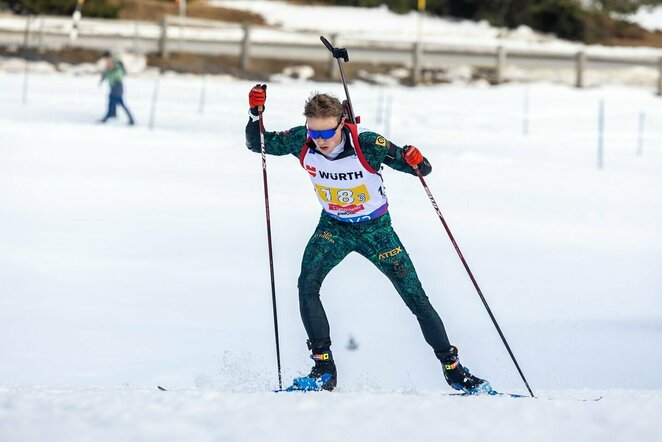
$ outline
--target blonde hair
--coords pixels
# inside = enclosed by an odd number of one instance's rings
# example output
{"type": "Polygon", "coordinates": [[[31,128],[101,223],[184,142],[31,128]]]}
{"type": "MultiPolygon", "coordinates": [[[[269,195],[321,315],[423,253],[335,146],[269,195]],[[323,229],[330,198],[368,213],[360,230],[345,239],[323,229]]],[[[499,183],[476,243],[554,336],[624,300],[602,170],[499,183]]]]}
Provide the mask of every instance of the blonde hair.
{"type": "Polygon", "coordinates": [[[327,94],[322,94],[315,91],[307,100],[304,107],[304,116],[307,117],[319,118],[334,117],[341,118],[343,114],[343,105],[337,97],[327,94]]]}

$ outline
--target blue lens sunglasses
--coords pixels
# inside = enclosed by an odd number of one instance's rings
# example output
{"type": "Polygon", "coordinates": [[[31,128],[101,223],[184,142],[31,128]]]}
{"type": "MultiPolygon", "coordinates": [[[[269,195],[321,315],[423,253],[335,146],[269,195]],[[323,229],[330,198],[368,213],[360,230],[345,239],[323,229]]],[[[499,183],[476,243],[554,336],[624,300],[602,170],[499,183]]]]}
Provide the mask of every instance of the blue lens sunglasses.
{"type": "Polygon", "coordinates": [[[310,138],[314,140],[320,137],[325,140],[329,139],[333,137],[336,131],[342,122],[342,116],[337,125],[333,129],[319,130],[315,130],[307,129],[307,133],[310,138]]]}

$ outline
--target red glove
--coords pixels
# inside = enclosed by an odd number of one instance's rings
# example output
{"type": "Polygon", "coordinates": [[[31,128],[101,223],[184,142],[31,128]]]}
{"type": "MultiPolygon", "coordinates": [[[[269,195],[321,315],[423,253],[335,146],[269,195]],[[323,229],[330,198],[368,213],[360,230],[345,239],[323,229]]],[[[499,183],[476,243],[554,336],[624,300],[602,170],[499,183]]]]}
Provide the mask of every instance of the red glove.
{"type": "Polygon", "coordinates": [[[250,90],[249,95],[249,104],[250,108],[259,107],[264,107],[266,99],[266,92],[267,84],[257,84],[250,90]]]}
{"type": "Polygon", "coordinates": [[[412,146],[405,146],[404,148],[403,157],[407,163],[412,167],[417,167],[424,159],[424,158],[420,151],[416,147],[412,146]]]}

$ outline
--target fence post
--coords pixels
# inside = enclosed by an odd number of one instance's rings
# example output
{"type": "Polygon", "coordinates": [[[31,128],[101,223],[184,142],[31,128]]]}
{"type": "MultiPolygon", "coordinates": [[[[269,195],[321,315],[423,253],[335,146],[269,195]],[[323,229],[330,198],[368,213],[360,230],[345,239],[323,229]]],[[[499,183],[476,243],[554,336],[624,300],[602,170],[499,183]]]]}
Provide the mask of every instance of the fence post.
{"type": "MultiPolygon", "coordinates": [[[[336,60],[333,56],[333,54],[330,50],[329,53],[327,68],[327,77],[331,80],[337,80],[339,72],[335,65],[337,65],[336,60]]],[[[329,41],[333,47],[338,47],[336,42],[338,34],[332,34],[329,41]]]]}
{"type": "Polygon", "coordinates": [[[162,69],[160,68],[154,84],[152,99],[151,106],[149,121],[149,129],[152,130],[154,129],[155,123],[157,104],[159,92],[161,76],[162,74],[162,69]]]}
{"type": "Polygon", "coordinates": [[[204,109],[206,100],[207,88],[207,75],[205,74],[204,73],[203,78],[202,85],[199,99],[199,103],[198,112],[202,114],[203,112],[204,114],[204,109]]]}
{"type": "Polygon", "coordinates": [[[639,119],[638,135],[637,150],[637,156],[641,156],[643,153],[644,137],[645,123],[645,119],[646,115],[644,112],[640,112],[639,119]]]}
{"type": "Polygon", "coordinates": [[[242,42],[240,57],[240,69],[245,71],[248,67],[250,62],[250,45],[251,47],[250,39],[251,27],[245,23],[243,26],[244,34],[242,42]]]}
{"type": "Polygon", "coordinates": [[[522,114],[523,115],[522,122],[522,132],[525,136],[529,134],[529,88],[527,87],[524,91],[524,108],[522,114]]]}
{"type": "Polygon", "coordinates": [[[168,52],[168,46],[167,42],[168,38],[168,23],[167,16],[164,16],[161,22],[161,34],[159,42],[159,53],[162,58],[168,58],[169,53],[168,52]]]}
{"type": "Polygon", "coordinates": [[[40,24],[38,42],[38,50],[41,55],[45,52],[44,47],[44,36],[45,20],[43,15],[41,16],[40,17],[40,24]]]}
{"type": "Polygon", "coordinates": [[[413,45],[412,52],[412,70],[411,77],[413,86],[419,83],[421,75],[421,66],[422,50],[422,46],[421,42],[417,40],[413,45]]]}
{"type": "Polygon", "coordinates": [[[28,15],[27,17],[26,15],[26,23],[24,32],[23,47],[26,52],[29,46],[30,35],[30,31],[32,20],[32,15],[28,15]]]}
{"type": "Polygon", "coordinates": [[[601,99],[599,104],[598,127],[598,138],[597,161],[597,166],[600,171],[603,168],[604,142],[604,116],[605,112],[604,99],[601,99]]]}
{"type": "Polygon", "coordinates": [[[576,88],[584,88],[584,73],[587,61],[587,57],[585,51],[581,49],[576,55],[576,88]]]}
{"type": "Polygon", "coordinates": [[[30,30],[32,19],[32,15],[26,16],[26,25],[24,35],[23,47],[22,51],[24,59],[24,74],[22,100],[23,105],[27,104],[28,91],[29,67],[29,58],[28,48],[30,36],[30,30]]]}
{"type": "Polygon", "coordinates": [[[496,83],[498,84],[502,83],[504,79],[504,75],[506,64],[506,49],[502,46],[497,47],[496,60],[496,83]]]}
{"type": "Polygon", "coordinates": [[[134,21],[134,26],[133,45],[133,53],[136,54],[138,53],[138,44],[139,30],[139,26],[137,21],[134,21]]]}

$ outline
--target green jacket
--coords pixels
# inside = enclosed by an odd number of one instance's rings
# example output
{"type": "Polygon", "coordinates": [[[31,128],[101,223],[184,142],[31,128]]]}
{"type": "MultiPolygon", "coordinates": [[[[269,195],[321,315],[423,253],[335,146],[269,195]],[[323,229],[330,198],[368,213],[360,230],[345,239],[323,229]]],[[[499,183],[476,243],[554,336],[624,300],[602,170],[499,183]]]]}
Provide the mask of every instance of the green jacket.
{"type": "Polygon", "coordinates": [[[123,78],[127,74],[123,64],[119,58],[115,57],[113,59],[113,67],[109,69],[105,69],[102,73],[102,77],[101,81],[106,80],[108,81],[111,88],[117,84],[122,83],[123,78]]]}

